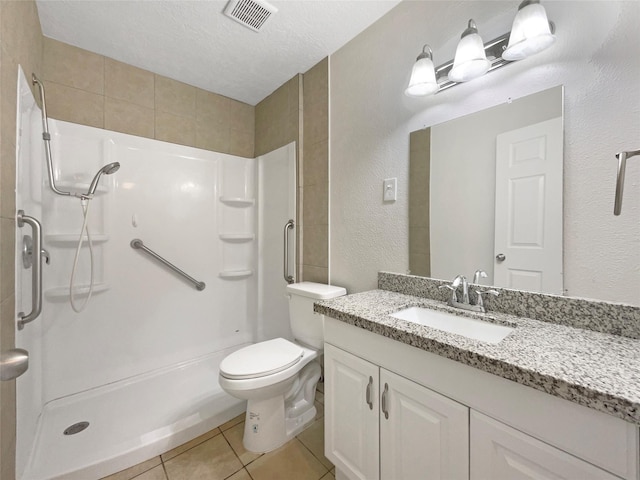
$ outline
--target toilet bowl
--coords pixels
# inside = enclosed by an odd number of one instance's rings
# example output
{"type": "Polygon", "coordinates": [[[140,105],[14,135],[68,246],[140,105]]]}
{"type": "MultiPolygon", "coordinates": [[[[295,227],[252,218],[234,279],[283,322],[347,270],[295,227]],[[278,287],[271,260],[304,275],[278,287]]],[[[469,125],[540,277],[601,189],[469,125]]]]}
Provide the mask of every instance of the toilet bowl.
{"type": "Polygon", "coordinates": [[[344,288],[309,282],[303,282],[286,286],[290,305],[290,321],[295,340],[291,341],[283,338],[272,339],[245,347],[227,356],[220,364],[219,383],[226,392],[237,398],[247,400],[247,408],[243,441],[244,447],[251,452],[264,453],[278,448],[299,433],[312,422],[316,415],[316,409],[314,404],[316,386],[321,374],[320,358],[322,354],[324,317],[313,312],[313,301],[338,297],[347,294],[344,288]]]}

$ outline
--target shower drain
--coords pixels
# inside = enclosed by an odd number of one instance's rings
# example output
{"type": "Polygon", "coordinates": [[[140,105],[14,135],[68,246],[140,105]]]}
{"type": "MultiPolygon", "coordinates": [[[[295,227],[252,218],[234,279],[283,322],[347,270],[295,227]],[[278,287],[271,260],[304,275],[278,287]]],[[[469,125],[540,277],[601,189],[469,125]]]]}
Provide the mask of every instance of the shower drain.
{"type": "Polygon", "coordinates": [[[81,432],[87,428],[90,425],[89,422],[83,421],[74,424],[68,427],[63,431],[64,435],[73,435],[81,432]]]}

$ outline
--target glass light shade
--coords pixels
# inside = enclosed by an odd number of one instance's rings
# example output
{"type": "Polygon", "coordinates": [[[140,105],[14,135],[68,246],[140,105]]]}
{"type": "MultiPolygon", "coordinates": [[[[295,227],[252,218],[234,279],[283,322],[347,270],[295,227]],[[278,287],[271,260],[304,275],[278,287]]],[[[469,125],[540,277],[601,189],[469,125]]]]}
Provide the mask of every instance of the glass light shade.
{"type": "Polygon", "coordinates": [[[514,61],[523,59],[535,54],[547,48],[555,41],[555,37],[552,33],[544,7],[538,3],[534,2],[521,6],[514,20],[507,48],[502,55],[503,60],[514,61]]]}
{"type": "Polygon", "coordinates": [[[434,62],[427,56],[420,56],[414,64],[409,84],[405,92],[406,95],[411,96],[425,96],[435,93],[439,88],[436,80],[434,62]]]}
{"type": "Polygon", "coordinates": [[[465,82],[484,75],[489,69],[491,64],[486,57],[483,42],[479,34],[473,33],[462,37],[457,47],[454,59],[454,64],[448,75],[449,79],[455,82],[465,82]]]}

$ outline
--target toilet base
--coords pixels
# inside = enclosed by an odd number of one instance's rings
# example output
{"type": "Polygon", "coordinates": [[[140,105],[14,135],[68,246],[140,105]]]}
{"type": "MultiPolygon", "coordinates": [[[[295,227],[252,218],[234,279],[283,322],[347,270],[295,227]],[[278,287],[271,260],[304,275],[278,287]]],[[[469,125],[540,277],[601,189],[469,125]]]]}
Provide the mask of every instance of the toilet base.
{"type": "Polygon", "coordinates": [[[315,389],[321,373],[320,365],[314,361],[304,367],[290,390],[286,394],[266,399],[249,399],[246,413],[243,443],[246,450],[256,453],[265,453],[273,450],[281,446],[299,433],[313,421],[317,412],[314,404],[315,394],[315,389]]]}

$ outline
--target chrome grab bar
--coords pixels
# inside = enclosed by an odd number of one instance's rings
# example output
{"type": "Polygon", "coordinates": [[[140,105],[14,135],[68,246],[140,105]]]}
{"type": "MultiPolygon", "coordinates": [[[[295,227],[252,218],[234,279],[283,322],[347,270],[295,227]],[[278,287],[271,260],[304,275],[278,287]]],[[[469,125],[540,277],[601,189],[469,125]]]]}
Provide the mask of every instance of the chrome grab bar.
{"type": "Polygon", "coordinates": [[[190,282],[194,284],[195,288],[200,291],[205,290],[206,284],[195,279],[176,266],[159,255],[152,250],[145,246],[142,240],[138,239],[134,239],[130,242],[130,246],[134,249],[139,249],[151,256],[182,276],[190,282]]]}
{"type": "Polygon", "coordinates": [[[620,215],[623,195],[624,179],[626,167],[626,160],[631,157],[638,155],[640,155],[640,149],[635,151],[623,151],[615,155],[618,160],[617,178],[615,198],[614,213],[616,216],[620,215]]]}
{"type": "Polygon", "coordinates": [[[291,275],[289,275],[289,251],[288,230],[293,229],[295,224],[293,219],[291,219],[284,225],[284,277],[285,281],[289,284],[294,283],[294,277],[291,275]]]}
{"type": "Polygon", "coordinates": [[[40,222],[35,218],[25,215],[23,210],[19,210],[17,214],[17,223],[18,227],[22,227],[27,223],[32,229],[33,236],[32,255],[33,266],[32,283],[32,310],[27,314],[21,311],[18,315],[17,326],[18,330],[22,330],[26,324],[34,320],[40,315],[42,308],[42,228],[40,222]]]}

